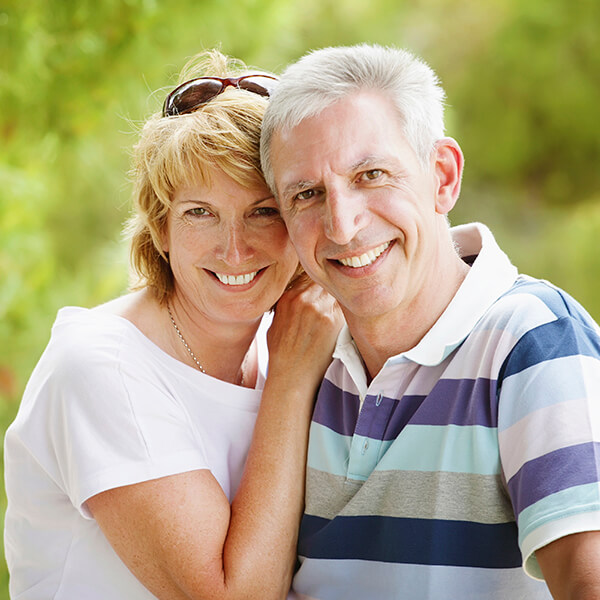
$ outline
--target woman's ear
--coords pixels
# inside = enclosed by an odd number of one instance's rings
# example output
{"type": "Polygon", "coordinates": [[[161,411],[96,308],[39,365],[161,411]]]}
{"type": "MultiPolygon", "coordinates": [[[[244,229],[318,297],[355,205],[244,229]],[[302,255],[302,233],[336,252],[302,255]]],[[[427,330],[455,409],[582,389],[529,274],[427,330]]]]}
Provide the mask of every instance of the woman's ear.
{"type": "Polygon", "coordinates": [[[444,215],[450,212],[458,199],[460,191],[464,160],[463,154],[457,142],[452,138],[447,137],[437,141],[433,154],[434,158],[434,166],[436,202],[435,201],[436,212],[444,215]]]}
{"type": "Polygon", "coordinates": [[[169,249],[169,242],[166,225],[164,225],[160,234],[160,248],[165,255],[168,255],[169,249]]]}

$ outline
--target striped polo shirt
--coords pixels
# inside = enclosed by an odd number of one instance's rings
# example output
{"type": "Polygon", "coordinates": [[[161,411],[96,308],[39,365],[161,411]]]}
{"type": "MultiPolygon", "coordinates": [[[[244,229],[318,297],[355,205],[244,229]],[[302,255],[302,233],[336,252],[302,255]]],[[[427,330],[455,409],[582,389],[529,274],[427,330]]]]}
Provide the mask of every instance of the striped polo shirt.
{"type": "Polygon", "coordinates": [[[486,227],[475,223],[451,229],[462,256],[476,255],[468,274],[446,311],[415,348],[389,359],[370,384],[348,329],[341,332],[331,366],[320,389],[311,426],[307,474],[306,506],[299,537],[299,569],[292,584],[298,598],[326,600],[405,599],[409,600],[526,599],[551,598],[535,559],[535,550],[567,534],[600,529],[600,330],[580,305],[559,289],[545,282],[519,275],[486,227]]]}

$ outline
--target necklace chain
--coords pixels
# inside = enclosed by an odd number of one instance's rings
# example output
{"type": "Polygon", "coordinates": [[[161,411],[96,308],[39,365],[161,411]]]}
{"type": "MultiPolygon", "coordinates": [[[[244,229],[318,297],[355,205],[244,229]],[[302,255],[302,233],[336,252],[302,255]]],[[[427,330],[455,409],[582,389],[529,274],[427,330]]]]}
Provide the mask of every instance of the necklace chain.
{"type": "Polygon", "coordinates": [[[207,373],[202,365],[198,360],[190,347],[184,338],[175,321],[169,306],[168,304],[167,306],[168,313],[172,324],[177,334],[184,346],[199,369],[203,373],[207,373]]]}
{"type": "MultiPolygon", "coordinates": [[[[188,352],[190,356],[201,372],[207,374],[203,366],[198,360],[190,347],[186,341],[177,325],[170,309],[170,307],[167,303],[167,309],[172,325],[178,336],[181,341],[188,352]]],[[[243,367],[247,358],[247,354],[243,362],[241,372],[241,378],[240,385],[244,386],[244,372],[243,367]]]]}

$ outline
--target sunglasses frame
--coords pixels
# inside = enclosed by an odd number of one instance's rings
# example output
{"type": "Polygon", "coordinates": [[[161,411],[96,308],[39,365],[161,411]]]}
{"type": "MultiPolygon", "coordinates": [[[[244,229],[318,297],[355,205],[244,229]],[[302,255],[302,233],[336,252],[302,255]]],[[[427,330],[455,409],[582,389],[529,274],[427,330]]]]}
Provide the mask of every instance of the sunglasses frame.
{"type": "Polygon", "coordinates": [[[200,106],[210,101],[222,93],[229,86],[251,92],[269,98],[271,90],[259,84],[254,85],[263,89],[265,93],[242,86],[244,80],[257,77],[271,80],[278,81],[277,77],[266,74],[256,73],[234,77],[229,77],[223,78],[215,76],[206,76],[194,78],[179,85],[169,93],[164,102],[162,112],[163,117],[182,115],[193,112],[200,106]],[[210,96],[183,110],[178,110],[177,105],[177,101],[185,96],[185,92],[200,86],[202,81],[218,81],[222,86],[210,96]]]}

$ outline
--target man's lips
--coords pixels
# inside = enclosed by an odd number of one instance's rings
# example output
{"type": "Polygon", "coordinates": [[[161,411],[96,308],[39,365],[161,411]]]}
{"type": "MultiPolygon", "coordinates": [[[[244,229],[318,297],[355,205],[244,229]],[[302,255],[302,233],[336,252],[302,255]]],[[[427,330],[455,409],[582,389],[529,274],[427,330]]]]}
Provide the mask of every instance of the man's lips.
{"type": "Polygon", "coordinates": [[[347,267],[358,268],[367,266],[373,263],[390,245],[392,241],[388,241],[366,252],[359,255],[338,259],[338,262],[347,267]]]}

